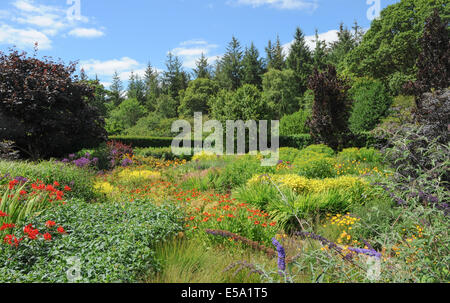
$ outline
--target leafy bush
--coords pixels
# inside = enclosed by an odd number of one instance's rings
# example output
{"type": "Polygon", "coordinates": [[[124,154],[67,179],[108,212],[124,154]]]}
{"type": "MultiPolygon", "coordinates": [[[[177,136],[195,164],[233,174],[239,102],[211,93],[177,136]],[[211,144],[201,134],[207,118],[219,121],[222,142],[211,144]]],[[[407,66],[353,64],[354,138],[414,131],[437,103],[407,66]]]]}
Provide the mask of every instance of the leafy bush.
{"type": "Polygon", "coordinates": [[[139,119],[145,116],[146,110],[144,106],[140,104],[138,100],[134,98],[130,98],[123,101],[118,107],[111,111],[109,118],[106,119],[106,129],[109,134],[118,134],[125,130],[125,129],[133,127],[137,123],[139,119]]]}
{"type": "Polygon", "coordinates": [[[310,133],[315,143],[324,143],[335,149],[345,144],[345,140],[349,133],[348,125],[348,121],[351,105],[348,94],[349,86],[347,80],[339,78],[334,66],[329,65],[327,69],[323,72],[315,70],[309,81],[309,88],[314,91],[314,101],[312,109],[312,116],[308,124],[310,129],[310,133]]]}
{"type": "Polygon", "coordinates": [[[372,148],[360,148],[362,149],[354,148],[348,148],[343,150],[338,154],[337,159],[340,161],[351,161],[355,160],[357,161],[373,163],[377,163],[381,162],[382,158],[382,154],[378,151],[372,148]]]}
{"type": "Polygon", "coordinates": [[[6,161],[0,160],[0,174],[4,174],[9,173],[12,178],[19,177],[25,177],[32,180],[39,180],[47,184],[51,184],[55,181],[70,186],[73,190],[66,195],[69,197],[74,197],[90,201],[97,197],[92,185],[92,181],[95,175],[94,171],[87,169],[82,169],[75,166],[53,161],[44,161],[37,163],[19,161],[6,161]]]}
{"type": "Polygon", "coordinates": [[[136,155],[144,157],[153,157],[159,159],[170,160],[181,159],[190,160],[192,157],[192,149],[181,150],[182,154],[180,155],[175,155],[173,152],[171,147],[166,147],[156,148],[150,147],[148,148],[138,148],[134,150],[135,155],[136,155]]]}
{"type": "Polygon", "coordinates": [[[155,112],[151,112],[146,116],[138,120],[135,126],[133,126],[122,131],[121,135],[126,136],[138,136],[161,137],[169,137],[173,135],[171,131],[171,127],[173,122],[179,119],[175,118],[167,118],[155,112]]]}
{"type": "Polygon", "coordinates": [[[94,147],[106,140],[106,132],[104,128],[104,121],[97,110],[89,105],[94,97],[93,88],[82,81],[78,81],[73,75],[76,69],[75,63],[65,66],[50,59],[40,60],[35,56],[27,58],[27,54],[13,51],[8,55],[0,52],[0,109],[1,125],[6,122],[7,128],[0,127],[0,137],[14,141],[24,157],[35,159],[59,157],[86,147],[94,147]]]}
{"type": "Polygon", "coordinates": [[[301,155],[301,151],[297,149],[289,147],[283,147],[279,149],[279,156],[281,161],[293,163],[295,159],[299,158],[301,155]]]}
{"type": "Polygon", "coordinates": [[[321,144],[317,144],[315,145],[311,145],[305,148],[300,151],[300,156],[304,157],[308,157],[311,154],[320,154],[324,156],[331,157],[335,155],[335,151],[326,145],[321,144]]]}
{"type": "Polygon", "coordinates": [[[110,136],[109,139],[112,140],[122,142],[123,144],[130,145],[134,148],[159,147],[170,147],[172,143],[173,139],[174,138],[168,137],[156,137],[134,136],[110,136]]]}
{"type": "Polygon", "coordinates": [[[290,115],[285,115],[281,118],[280,123],[280,135],[285,136],[303,134],[308,133],[309,129],[307,125],[307,122],[310,116],[310,112],[305,110],[301,110],[290,115]]]}
{"type": "Polygon", "coordinates": [[[155,245],[182,230],[182,222],[179,210],[174,207],[158,207],[146,202],[137,201],[120,205],[112,204],[87,204],[81,201],[74,200],[64,206],[55,207],[29,220],[33,227],[39,230],[46,230],[44,224],[50,220],[62,225],[68,234],[61,237],[48,241],[24,239],[17,248],[4,245],[0,246],[0,254],[3,261],[0,270],[0,280],[4,282],[70,282],[66,273],[74,265],[70,263],[70,258],[78,258],[80,263],[80,282],[137,282],[150,272],[160,270],[159,262],[155,258],[155,245]]]}
{"type": "Polygon", "coordinates": [[[285,147],[290,147],[300,149],[302,149],[306,147],[311,144],[312,144],[312,140],[311,135],[307,134],[298,134],[300,135],[280,136],[280,146],[285,147]]]}
{"type": "Polygon", "coordinates": [[[363,131],[368,131],[373,130],[376,126],[387,113],[388,110],[392,103],[392,97],[390,96],[382,82],[378,80],[365,79],[361,79],[355,83],[350,92],[354,100],[353,108],[349,120],[351,131],[357,133],[363,131]]]}

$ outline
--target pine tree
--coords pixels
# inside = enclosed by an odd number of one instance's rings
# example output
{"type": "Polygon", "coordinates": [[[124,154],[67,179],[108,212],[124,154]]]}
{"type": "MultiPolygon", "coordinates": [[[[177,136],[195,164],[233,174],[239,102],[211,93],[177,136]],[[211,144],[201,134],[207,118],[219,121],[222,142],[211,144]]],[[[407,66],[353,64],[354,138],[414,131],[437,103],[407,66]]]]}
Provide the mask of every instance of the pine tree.
{"type": "Polygon", "coordinates": [[[211,79],[211,68],[209,64],[208,65],[208,60],[206,56],[202,53],[200,58],[196,61],[196,67],[193,71],[196,78],[202,78],[211,79]]]}
{"type": "Polygon", "coordinates": [[[330,46],[330,50],[328,58],[331,63],[336,66],[338,70],[344,69],[347,65],[345,61],[348,53],[352,50],[357,46],[358,32],[359,27],[356,22],[354,29],[354,34],[346,27],[341,22],[338,34],[338,41],[332,42],[330,46]]]}
{"type": "Polygon", "coordinates": [[[133,71],[132,70],[130,77],[127,93],[127,97],[130,98],[136,99],[142,105],[144,105],[146,101],[145,94],[145,84],[143,80],[138,76],[140,75],[135,75],[133,71]]]}
{"type": "Polygon", "coordinates": [[[269,40],[268,43],[267,47],[265,48],[266,56],[266,64],[268,69],[273,68],[272,66],[274,59],[275,56],[274,51],[274,47],[271,40],[269,40]]]}
{"type": "Polygon", "coordinates": [[[110,98],[115,106],[119,106],[123,100],[122,96],[123,90],[123,85],[121,80],[117,72],[116,70],[113,76],[113,81],[110,87],[110,98]]]}
{"type": "Polygon", "coordinates": [[[159,75],[157,70],[153,68],[151,64],[149,63],[148,63],[144,78],[145,87],[145,91],[146,107],[151,111],[155,110],[156,106],[156,101],[160,94],[160,90],[158,78],[159,75]]]}
{"type": "Polygon", "coordinates": [[[252,42],[250,48],[246,49],[242,62],[243,69],[242,70],[242,84],[251,84],[261,88],[262,82],[262,75],[264,72],[263,62],[259,57],[259,52],[252,42]]]}
{"type": "Polygon", "coordinates": [[[325,41],[320,39],[318,32],[316,28],[315,35],[315,45],[316,43],[315,49],[313,55],[314,67],[319,70],[323,70],[326,66],[327,57],[326,50],[327,46],[325,41]]]}
{"type": "Polygon", "coordinates": [[[266,49],[267,59],[267,67],[268,69],[272,69],[283,70],[285,66],[285,58],[283,52],[283,48],[280,41],[279,36],[277,36],[277,41],[275,45],[272,44],[272,41],[269,40],[268,45],[266,49]]]}
{"type": "Polygon", "coordinates": [[[243,67],[242,62],[243,54],[241,46],[239,41],[233,36],[232,41],[228,44],[226,53],[225,54],[217,65],[216,74],[217,79],[221,85],[223,87],[231,90],[235,90],[241,86],[242,80],[242,71],[243,67]]]}
{"type": "Polygon", "coordinates": [[[298,96],[302,96],[305,92],[307,88],[308,79],[312,71],[313,62],[311,52],[306,44],[305,38],[303,33],[300,28],[297,28],[296,33],[294,37],[295,39],[292,45],[291,44],[290,52],[287,58],[287,67],[293,70],[294,72],[297,88],[298,96]]]}
{"type": "Polygon", "coordinates": [[[189,77],[182,67],[182,63],[180,59],[176,56],[169,52],[166,62],[166,66],[167,70],[164,74],[163,79],[163,85],[165,90],[167,94],[169,94],[172,98],[177,99],[179,95],[180,91],[184,90],[187,88],[189,77]]]}

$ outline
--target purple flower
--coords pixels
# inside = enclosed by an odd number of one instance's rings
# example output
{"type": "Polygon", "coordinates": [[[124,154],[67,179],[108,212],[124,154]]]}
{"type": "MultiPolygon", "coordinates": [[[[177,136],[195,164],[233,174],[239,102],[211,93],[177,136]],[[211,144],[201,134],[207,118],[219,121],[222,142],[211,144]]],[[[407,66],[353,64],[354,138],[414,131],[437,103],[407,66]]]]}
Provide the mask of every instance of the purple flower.
{"type": "Polygon", "coordinates": [[[366,255],[375,257],[379,259],[382,257],[382,254],[372,249],[368,249],[354,248],[351,247],[347,249],[349,250],[356,253],[360,254],[364,254],[366,255]]]}
{"type": "Polygon", "coordinates": [[[86,158],[90,159],[91,156],[89,152],[86,152],[85,155],[86,158]]]}
{"type": "Polygon", "coordinates": [[[61,161],[61,162],[66,164],[70,162],[70,160],[66,158],[61,161]]]}
{"type": "Polygon", "coordinates": [[[82,157],[82,158],[75,160],[73,162],[77,167],[82,168],[88,166],[90,164],[90,160],[86,158],[82,157]]]}
{"type": "Polygon", "coordinates": [[[75,159],[76,155],[74,154],[70,154],[69,157],[70,161],[71,160],[75,159]]]}
{"type": "Polygon", "coordinates": [[[127,158],[124,158],[121,163],[122,166],[125,167],[132,164],[133,163],[131,159],[127,158]]]}
{"type": "Polygon", "coordinates": [[[284,247],[275,239],[277,238],[273,238],[272,240],[272,244],[276,247],[276,250],[278,254],[278,267],[283,273],[286,269],[286,255],[284,247]]]}
{"type": "Polygon", "coordinates": [[[15,180],[21,183],[25,183],[28,182],[28,179],[24,177],[20,176],[19,176],[15,178],[15,180]]]}

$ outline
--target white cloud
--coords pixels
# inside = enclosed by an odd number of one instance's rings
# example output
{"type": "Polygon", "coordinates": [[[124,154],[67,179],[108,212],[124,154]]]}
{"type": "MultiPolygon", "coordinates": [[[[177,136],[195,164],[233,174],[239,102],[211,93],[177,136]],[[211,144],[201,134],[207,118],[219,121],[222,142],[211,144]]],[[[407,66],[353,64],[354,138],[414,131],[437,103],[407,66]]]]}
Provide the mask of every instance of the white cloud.
{"type": "Polygon", "coordinates": [[[104,35],[103,31],[92,28],[83,28],[78,25],[89,22],[88,18],[83,16],[78,20],[68,18],[67,13],[69,6],[66,6],[66,1],[60,1],[63,3],[59,6],[53,5],[43,5],[34,0],[15,0],[11,2],[11,7],[6,14],[4,10],[0,10],[0,26],[3,30],[0,34],[0,43],[5,44],[14,44],[19,47],[24,48],[32,48],[36,41],[40,44],[40,49],[47,49],[51,48],[52,42],[50,38],[59,35],[65,38],[67,31],[71,36],[86,38],[96,38],[104,35]]]}
{"type": "Polygon", "coordinates": [[[196,67],[196,62],[201,56],[203,53],[207,58],[209,64],[213,64],[219,56],[217,55],[210,55],[213,50],[218,48],[218,45],[210,44],[206,41],[199,39],[195,39],[193,40],[185,41],[180,43],[180,46],[170,51],[172,54],[181,58],[183,62],[183,67],[192,69],[196,67]]]}
{"type": "Polygon", "coordinates": [[[266,5],[277,9],[284,10],[314,10],[318,8],[318,0],[239,0],[231,1],[231,0],[227,3],[238,5],[248,5],[254,7],[258,7],[266,5]]]}
{"type": "Polygon", "coordinates": [[[77,37],[88,38],[93,38],[100,37],[104,35],[104,32],[101,31],[93,28],[75,28],[69,32],[69,35],[77,37]]]}
{"type": "Polygon", "coordinates": [[[103,61],[91,59],[92,60],[82,61],[80,63],[80,69],[83,68],[87,74],[91,75],[108,76],[112,76],[114,73],[116,71],[124,76],[125,76],[124,72],[131,72],[131,70],[135,69],[137,70],[142,68],[140,62],[128,57],[124,57],[120,59],[115,59],[103,61]]]}
{"type": "Polygon", "coordinates": [[[141,69],[132,70],[119,73],[119,76],[122,81],[128,81],[130,78],[132,72],[135,76],[139,76],[142,80],[144,78],[146,69],[145,68],[141,68],[141,69]]]}
{"type": "Polygon", "coordinates": [[[0,44],[10,44],[18,46],[16,47],[24,48],[32,46],[37,42],[39,46],[39,49],[51,49],[51,40],[43,33],[34,29],[19,29],[12,27],[8,25],[0,25],[0,44]]]}
{"type": "MultiPolygon", "coordinates": [[[[319,40],[323,40],[324,41],[328,44],[334,42],[338,40],[338,30],[331,30],[324,33],[320,33],[319,36],[319,40]]],[[[316,39],[315,35],[311,35],[309,36],[305,36],[306,45],[308,46],[310,50],[314,50],[316,46],[315,39],[316,39]]],[[[291,41],[291,42],[284,44],[283,47],[285,54],[289,54],[290,48],[294,41],[291,41]]]]}

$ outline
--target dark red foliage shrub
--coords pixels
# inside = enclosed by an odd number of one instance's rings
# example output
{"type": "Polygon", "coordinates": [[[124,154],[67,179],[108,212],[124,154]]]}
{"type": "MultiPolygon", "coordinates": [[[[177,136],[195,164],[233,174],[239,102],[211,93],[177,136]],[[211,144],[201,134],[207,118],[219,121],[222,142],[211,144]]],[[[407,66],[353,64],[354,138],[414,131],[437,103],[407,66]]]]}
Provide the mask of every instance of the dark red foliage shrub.
{"type": "Polygon", "coordinates": [[[350,87],[347,81],[338,77],[334,66],[329,65],[325,71],[321,73],[316,69],[310,79],[308,88],[314,91],[314,99],[312,116],[308,122],[312,139],[317,143],[323,143],[335,149],[344,145],[344,142],[349,133],[348,121],[350,115],[351,103],[348,97],[348,91],[350,87]]]}
{"type": "Polygon", "coordinates": [[[440,16],[437,9],[426,21],[424,32],[420,41],[421,49],[417,62],[418,73],[416,82],[409,82],[405,88],[408,92],[415,94],[417,96],[416,101],[418,108],[421,108],[420,97],[423,93],[429,92],[433,89],[444,89],[450,87],[450,43],[448,27],[448,23],[443,21],[440,16]]]}
{"type": "Polygon", "coordinates": [[[113,168],[116,166],[120,165],[127,166],[122,164],[127,163],[124,160],[134,155],[132,146],[130,145],[126,145],[120,142],[116,141],[109,141],[107,144],[111,161],[111,168],[113,168]]]}
{"type": "Polygon", "coordinates": [[[8,55],[0,51],[0,116],[2,120],[0,124],[0,139],[8,139],[15,142],[22,155],[35,159],[42,158],[57,157],[86,148],[96,147],[100,143],[106,141],[106,132],[104,128],[104,121],[95,109],[88,104],[94,98],[93,89],[73,76],[76,69],[76,63],[71,63],[67,66],[60,62],[56,62],[49,58],[40,60],[35,57],[29,57],[25,52],[21,53],[12,49],[8,55]]]}

